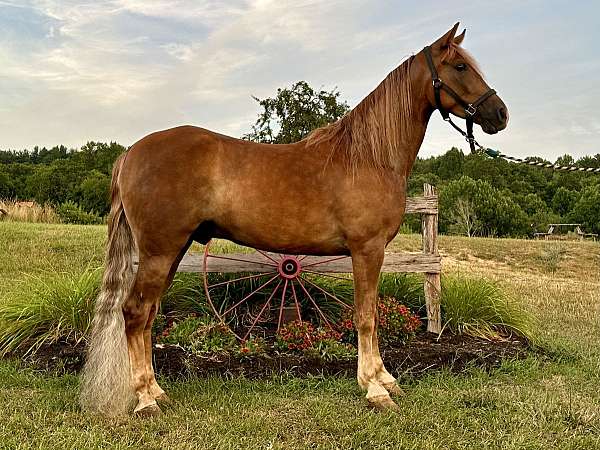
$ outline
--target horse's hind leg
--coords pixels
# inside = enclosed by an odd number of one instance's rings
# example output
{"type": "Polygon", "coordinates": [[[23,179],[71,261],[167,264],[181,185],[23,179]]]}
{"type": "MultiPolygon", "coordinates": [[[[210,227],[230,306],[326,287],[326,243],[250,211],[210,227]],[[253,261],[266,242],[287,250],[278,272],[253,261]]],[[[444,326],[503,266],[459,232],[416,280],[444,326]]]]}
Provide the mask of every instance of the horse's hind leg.
{"type": "MultiPolygon", "coordinates": [[[[160,296],[155,310],[153,314],[150,315],[144,331],[145,359],[149,380],[149,390],[152,397],[160,403],[170,403],[170,399],[165,392],[159,385],[156,379],[152,358],[152,325],[155,318],[156,314],[160,308],[160,296]]],[[[175,276],[178,266],[189,247],[191,243],[191,239],[186,246],[181,251],[171,266],[163,291],[169,288],[175,276]]]]}
{"type": "Polygon", "coordinates": [[[150,375],[146,361],[146,350],[145,335],[149,335],[152,322],[156,314],[161,295],[164,290],[169,273],[176,255],[148,255],[140,252],[140,260],[135,282],[132,290],[123,307],[123,311],[125,319],[125,329],[129,352],[133,385],[138,399],[138,403],[134,412],[144,415],[152,415],[160,412],[154,397],[150,391],[150,375]]]}

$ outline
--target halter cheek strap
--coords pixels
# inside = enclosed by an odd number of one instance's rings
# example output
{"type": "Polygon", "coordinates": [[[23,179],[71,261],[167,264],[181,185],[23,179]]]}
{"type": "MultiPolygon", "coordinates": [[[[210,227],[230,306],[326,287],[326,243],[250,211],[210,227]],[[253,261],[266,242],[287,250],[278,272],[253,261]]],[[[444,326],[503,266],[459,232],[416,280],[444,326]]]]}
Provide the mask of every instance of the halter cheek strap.
{"type": "Polygon", "coordinates": [[[442,81],[439,77],[432,58],[430,46],[426,46],[423,50],[431,74],[436,106],[444,120],[448,122],[454,128],[465,137],[470,146],[472,152],[475,152],[475,146],[476,142],[473,135],[473,117],[476,113],[479,106],[490,97],[496,93],[495,89],[490,89],[482,95],[473,103],[468,103],[449,86],[442,81]],[[463,130],[451,120],[449,111],[443,108],[441,101],[441,90],[443,90],[455,100],[458,104],[462,106],[465,112],[466,132],[463,130]]]}

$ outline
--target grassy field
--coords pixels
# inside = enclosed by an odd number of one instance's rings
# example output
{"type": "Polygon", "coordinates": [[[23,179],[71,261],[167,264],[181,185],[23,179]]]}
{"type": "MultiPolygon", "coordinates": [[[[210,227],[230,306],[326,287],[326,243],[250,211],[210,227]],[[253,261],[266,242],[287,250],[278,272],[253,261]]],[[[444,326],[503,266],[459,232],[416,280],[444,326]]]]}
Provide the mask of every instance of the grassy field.
{"type": "MultiPolygon", "coordinates": [[[[402,414],[382,414],[367,410],[363,396],[353,379],[332,377],[294,378],[285,374],[262,381],[218,378],[163,382],[176,402],[161,418],[150,420],[133,419],[114,422],[82,414],[77,407],[78,380],[75,376],[32,372],[13,359],[0,362],[0,448],[324,448],[497,449],[600,449],[600,244],[587,242],[552,243],[520,240],[440,237],[445,272],[483,276],[499,281],[505,289],[523,299],[539,321],[538,332],[544,353],[534,352],[525,360],[503,362],[496,370],[487,373],[475,367],[464,373],[435,372],[419,378],[398,374],[407,394],[398,400],[402,414]]],[[[0,301],[9,297],[15,285],[49,272],[77,273],[101,265],[105,228],[101,226],[75,226],[0,222],[0,301]]],[[[419,236],[402,236],[392,243],[389,251],[418,250],[420,243],[419,236]]]]}

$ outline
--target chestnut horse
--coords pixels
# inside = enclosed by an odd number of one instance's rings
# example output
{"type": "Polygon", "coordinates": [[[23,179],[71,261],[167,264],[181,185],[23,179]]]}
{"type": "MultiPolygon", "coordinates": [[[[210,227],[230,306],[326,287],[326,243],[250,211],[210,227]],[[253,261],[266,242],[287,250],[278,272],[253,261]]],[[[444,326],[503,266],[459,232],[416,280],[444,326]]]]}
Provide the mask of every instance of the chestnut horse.
{"type": "MultiPolygon", "coordinates": [[[[394,377],[385,369],[378,347],[376,302],[378,281],[386,245],[394,238],[402,222],[405,208],[407,181],[431,115],[436,106],[464,119],[466,113],[456,96],[442,90],[437,101],[432,84],[432,71],[422,50],[391,72],[363,101],[339,121],[314,131],[308,138],[294,144],[270,145],[245,141],[188,125],[158,132],[142,138],[115,162],[112,178],[112,202],[109,222],[106,267],[97,304],[82,385],[81,404],[85,409],[109,415],[123,414],[135,405],[134,412],[143,415],[160,414],[158,403],[169,399],[157,383],[152,364],[151,326],[159,308],[160,297],[172,280],[181,259],[193,241],[206,243],[212,238],[222,238],[261,250],[293,254],[324,255],[351,255],[355,287],[355,325],[358,331],[358,382],[370,404],[381,409],[397,409],[389,394],[401,394],[394,377]],[[136,250],[140,256],[137,274],[131,261],[136,250]]],[[[457,24],[428,48],[431,62],[440,79],[466,102],[475,103],[489,88],[474,60],[460,46],[465,32],[456,37],[457,24]]],[[[495,93],[479,106],[472,119],[490,134],[506,128],[508,116],[504,103],[495,93]]]]}

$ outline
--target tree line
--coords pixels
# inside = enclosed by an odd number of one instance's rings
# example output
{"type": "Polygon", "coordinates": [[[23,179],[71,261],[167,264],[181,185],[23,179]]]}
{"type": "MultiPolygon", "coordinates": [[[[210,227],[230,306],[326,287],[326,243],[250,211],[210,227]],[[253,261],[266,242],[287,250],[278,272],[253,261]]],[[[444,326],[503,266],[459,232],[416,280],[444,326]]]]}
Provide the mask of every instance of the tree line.
{"type": "MultiPolygon", "coordinates": [[[[600,175],[577,172],[559,172],[511,163],[504,160],[464,153],[461,149],[453,148],[442,155],[416,159],[408,185],[408,195],[421,195],[424,182],[437,186],[440,197],[440,232],[476,236],[519,237],[532,236],[534,232],[546,231],[549,223],[582,223],[585,231],[600,233],[600,175]]],[[[93,213],[95,217],[105,216],[109,210],[110,179],[113,162],[127,148],[117,143],[89,142],[79,149],[69,149],[61,145],[49,149],[36,147],[29,151],[0,151],[0,198],[34,200],[38,203],[67,206],[68,212],[78,208],[82,214],[70,214],[75,222],[86,213],[93,213]]],[[[256,100],[262,110],[250,132],[242,138],[267,143],[289,143],[304,138],[312,129],[338,119],[349,110],[348,103],[341,101],[338,90],[315,90],[302,80],[288,88],[279,89],[274,97],[256,100]]],[[[563,155],[556,160],[556,164],[586,167],[600,167],[600,154],[575,159],[569,155],[563,155]]],[[[417,232],[419,225],[418,216],[407,216],[407,226],[417,232]]],[[[545,161],[538,158],[530,158],[537,161],[545,161]]]]}

